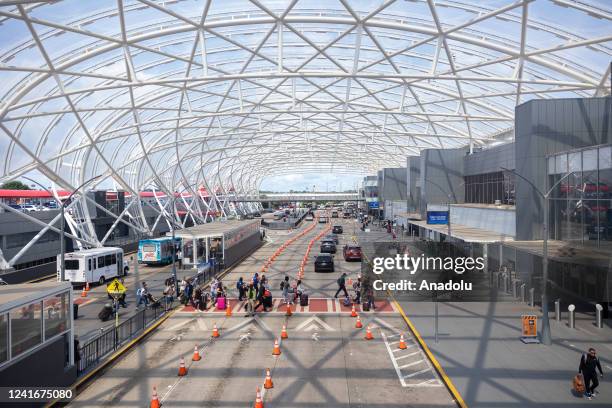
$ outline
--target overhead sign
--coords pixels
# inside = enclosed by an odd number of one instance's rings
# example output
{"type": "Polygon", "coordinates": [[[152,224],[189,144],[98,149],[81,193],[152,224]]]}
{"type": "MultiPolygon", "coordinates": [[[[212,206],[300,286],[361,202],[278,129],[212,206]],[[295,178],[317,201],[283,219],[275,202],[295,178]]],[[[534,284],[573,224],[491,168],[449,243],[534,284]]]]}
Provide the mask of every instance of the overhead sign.
{"type": "Polygon", "coordinates": [[[108,285],[107,286],[107,293],[113,296],[120,295],[121,295],[127,291],[126,287],[117,279],[116,278],[108,285]]]}
{"type": "Polygon", "coordinates": [[[448,224],[448,211],[427,211],[427,224],[431,224],[446,225],[448,224]]]}
{"type": "Polygon", "coordinates": [[[379,202],[377,201],[370,201],[372,202],[368,202],[368,207],[371,209],[375,209],[379,208],[379,202]]]}

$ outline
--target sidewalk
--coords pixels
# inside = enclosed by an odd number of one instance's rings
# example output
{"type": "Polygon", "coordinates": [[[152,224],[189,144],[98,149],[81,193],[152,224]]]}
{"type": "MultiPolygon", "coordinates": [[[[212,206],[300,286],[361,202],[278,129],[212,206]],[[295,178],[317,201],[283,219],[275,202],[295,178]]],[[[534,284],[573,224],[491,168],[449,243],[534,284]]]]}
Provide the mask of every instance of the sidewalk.
{"type": "Polygon", "coordinates": [[[515,408],[612,407],[612,329],[610,320],[606,321],[603,330],[594,326],[592,316],[577,315],[576,329],[570,329],[564,321],[551,320],[552,346],[523,344],[519,339],[521,332],[521,314],[535,314],[540,316],[540,310],[522,304],[506,302],[492,303],[439,303],[439,343],[434,342],[433,302],[399,302],[463,397],[469,408],[515,408]],[[581,354],[589,347],[597,348],[604,373],[598,389],[601,394],[591,401],[574,396],[571,389],[571,379],[577,372],[581,354]]]}

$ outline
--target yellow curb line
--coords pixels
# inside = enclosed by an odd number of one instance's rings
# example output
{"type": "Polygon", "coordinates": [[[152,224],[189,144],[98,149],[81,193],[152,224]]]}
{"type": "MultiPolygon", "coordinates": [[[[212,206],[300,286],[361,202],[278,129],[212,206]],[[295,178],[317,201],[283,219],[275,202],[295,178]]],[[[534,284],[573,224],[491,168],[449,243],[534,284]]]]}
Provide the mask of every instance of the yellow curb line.
{"type": "Polygon", "coordinates": [[[424,341],[416,328],[407,316],[401,306],[389,291],[386,291],[395,304],[405,322],[427,356],[442,379],[447,388],[452,395],[457,406],[461,408],[469,408],[454,385],[424,341]]]}

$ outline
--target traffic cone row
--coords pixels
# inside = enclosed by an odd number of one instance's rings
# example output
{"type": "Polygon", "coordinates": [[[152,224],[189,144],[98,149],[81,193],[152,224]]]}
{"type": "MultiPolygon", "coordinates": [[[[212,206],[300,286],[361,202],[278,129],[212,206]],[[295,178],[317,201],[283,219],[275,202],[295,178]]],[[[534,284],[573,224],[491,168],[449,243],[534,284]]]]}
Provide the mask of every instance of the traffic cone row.
{"type": "MultiPolygon", "coordinates": [[[[261,273],[266,273],[271,265],[282,252],[290,245],[298,239],[302,237],[309,232],[317,225],[313,223],[312,225],[308,227],[303,231],[299,234],[291,238],[286,241],[278,248],[274,252],[271,256],[267,258],[263,265],[261,269],[261,273]]],[[[301,279],[300,273],[297,278],[301,279]]]]}

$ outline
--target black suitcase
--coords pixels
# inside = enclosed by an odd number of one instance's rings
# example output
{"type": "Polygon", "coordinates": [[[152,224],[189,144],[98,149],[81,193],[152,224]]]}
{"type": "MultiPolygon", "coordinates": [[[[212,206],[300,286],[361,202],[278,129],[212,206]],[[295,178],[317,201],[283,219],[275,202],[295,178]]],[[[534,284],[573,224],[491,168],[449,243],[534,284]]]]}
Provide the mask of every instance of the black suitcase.
{"type": "Polygon", "coordinates": [[[308,294],[304,293],[303,292],[300,296],[300,306],[308,306],[309,300],[308,294]]]}
{"type": "Polygon", "coordinates": [[[273,307],[273,300],[272,296],[268,296],[263,298],[263,305],[265,308],[269,308],[273,307]]]}
{"type": "Polygon", "coordinates": [[[363,311],[366,312],[370,311],[370,306],[369,302],[365,302],[367,303],[363,303],[362,306],[363,311]]]}

